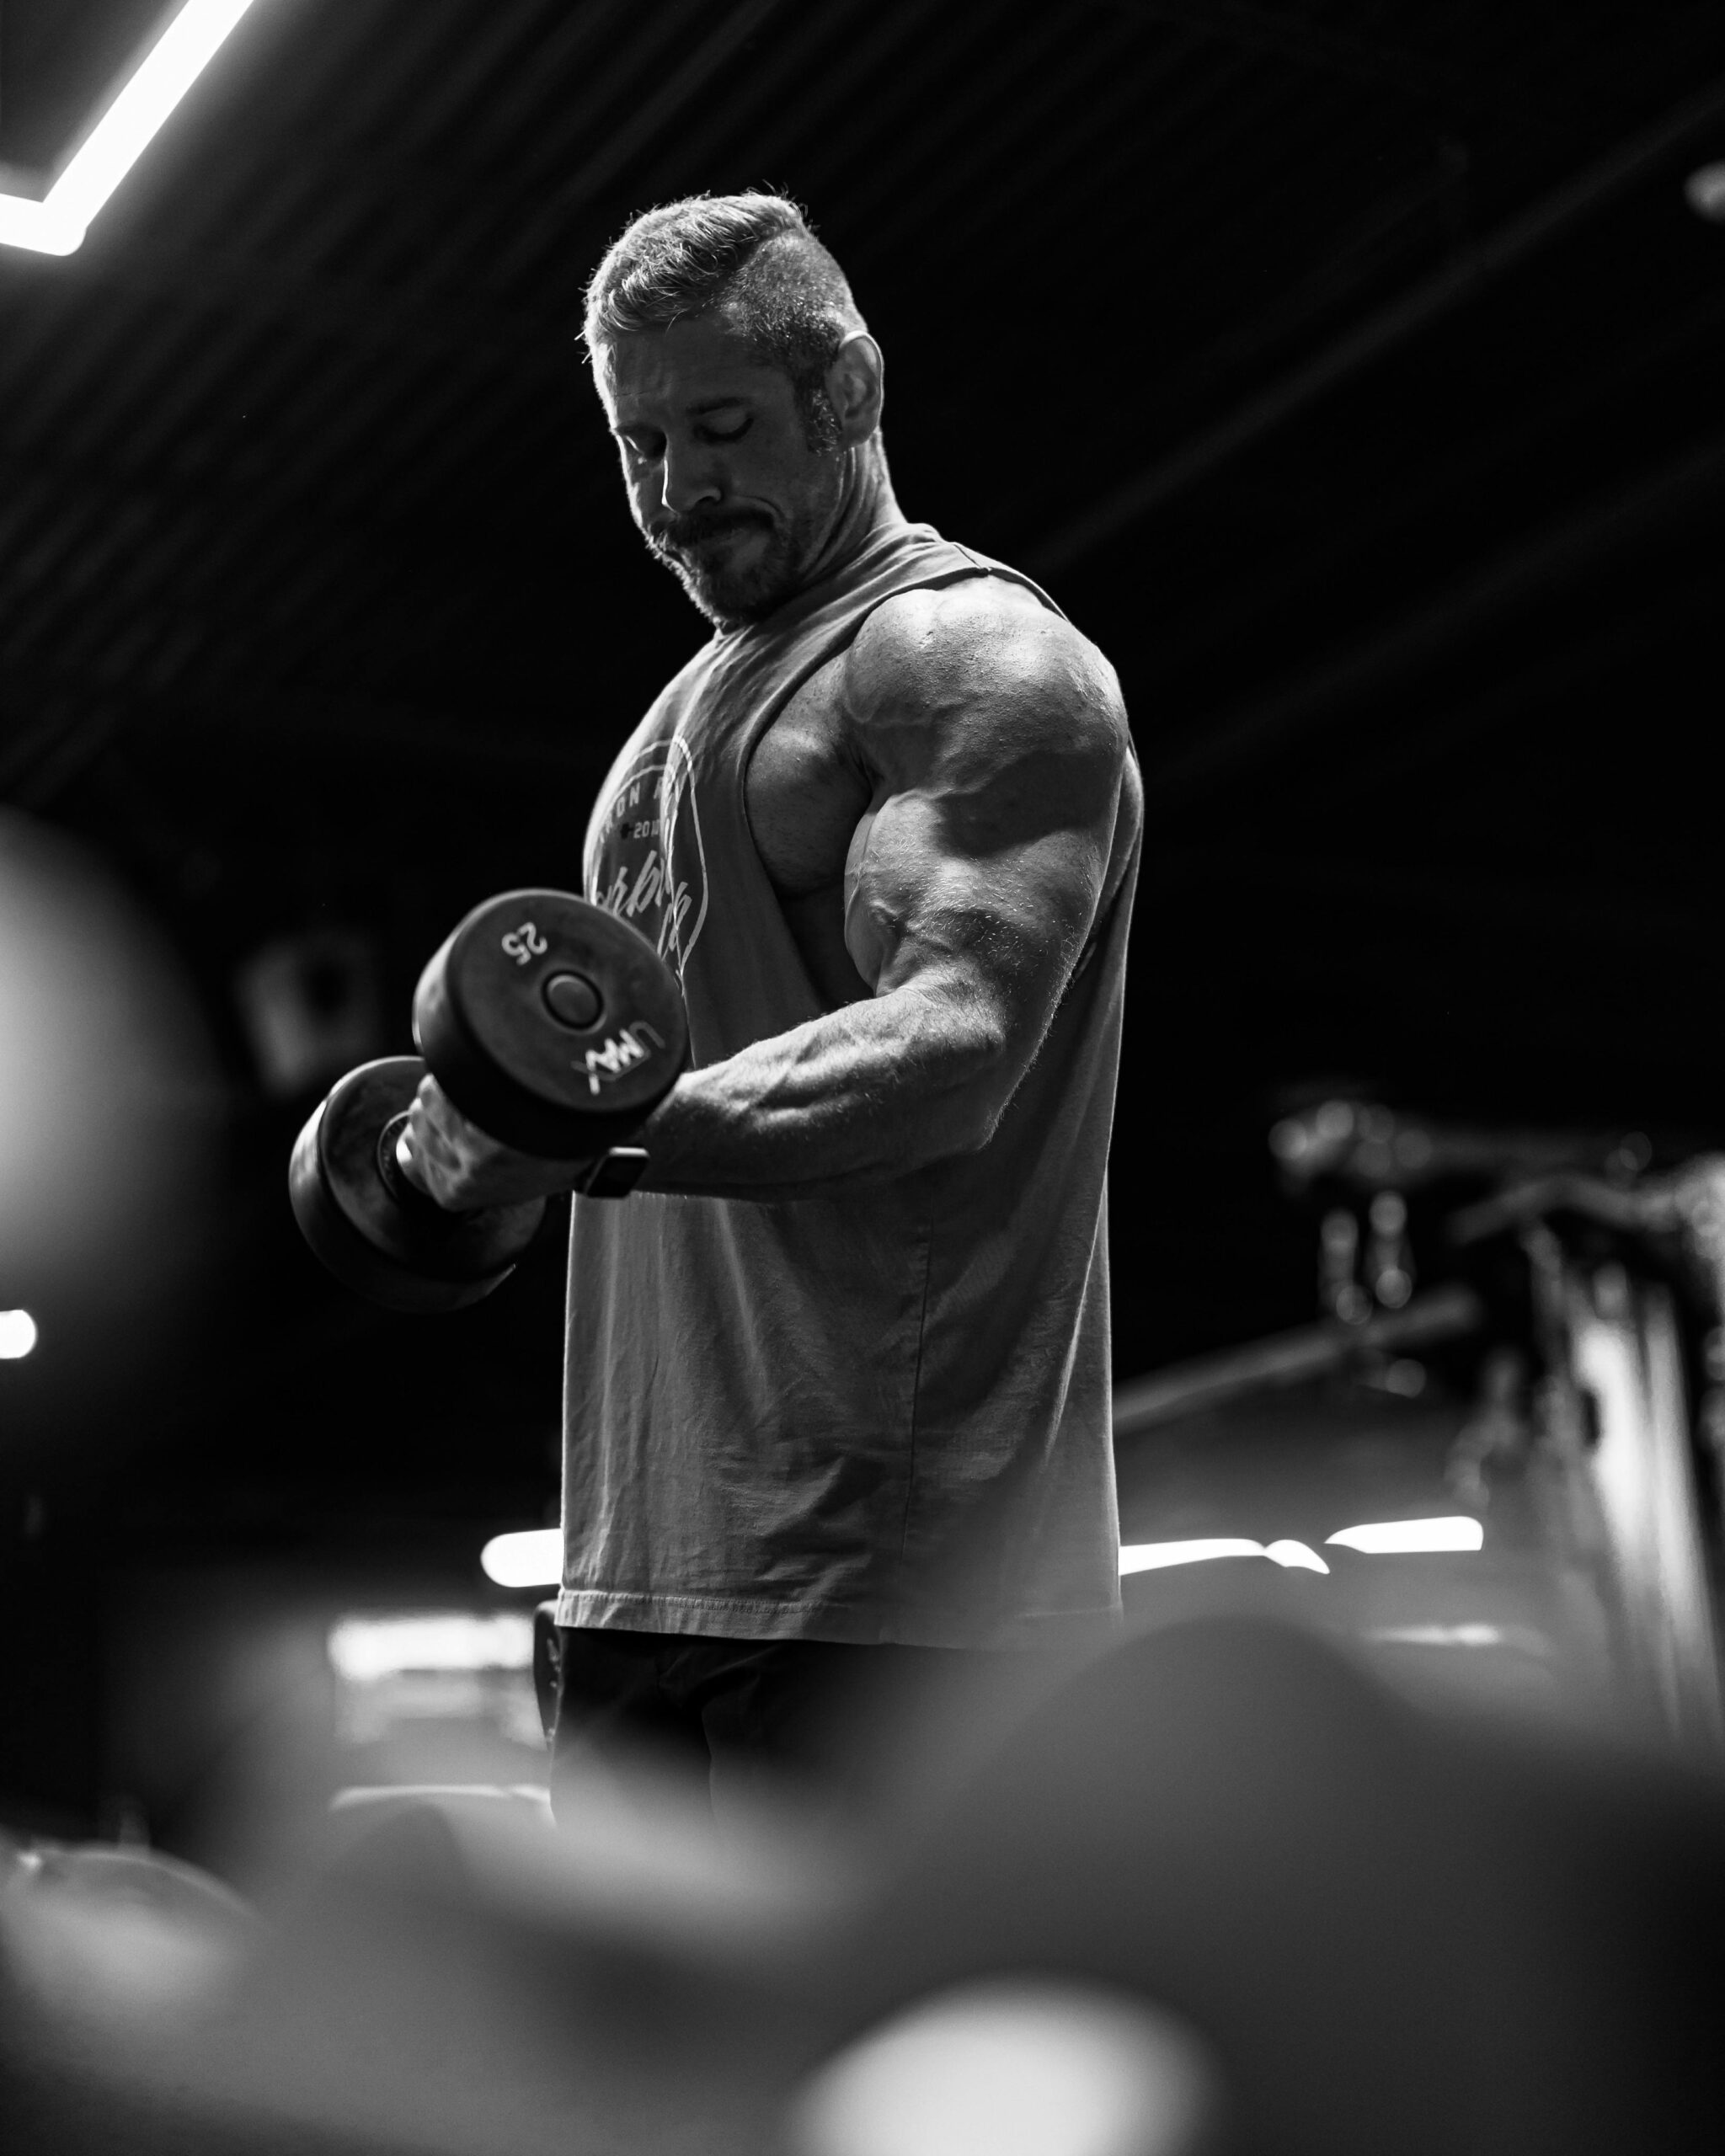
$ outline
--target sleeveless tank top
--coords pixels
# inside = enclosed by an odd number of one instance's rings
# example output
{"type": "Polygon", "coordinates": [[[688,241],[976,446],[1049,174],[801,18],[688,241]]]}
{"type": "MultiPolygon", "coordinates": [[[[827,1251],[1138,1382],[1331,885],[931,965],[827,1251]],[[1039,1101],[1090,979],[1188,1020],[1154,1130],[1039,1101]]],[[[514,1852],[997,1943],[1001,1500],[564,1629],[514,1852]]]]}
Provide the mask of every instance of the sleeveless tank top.
{"type": "MultiPolygon", "coordinates": [[[[740,1637],[1005,1648],[1073,1642],[1117,1614],[1119,1540],[1112,1454],[1105,1171],[1118,1060],[1135,842],[1124,883],[1075,973],[1042,1049],[985,1148],[863,1193],[778,1203],[652,1193],[573,1203],[564,1401],[563,1573],[559,1624],[740,1637]]],[[[820,1016],[823,1010],[756,851],[745,812],[745,780],[753,746],[798,687],[851,643],[870,611],[892,595],[985,575],[1029,581],[914,524],[881,532],[858,558],[758,625],[714,636],[662,693],[611,769],[588,825],[586,892],[652,937],[681,979],[697,1067],[820,1016]]]]}

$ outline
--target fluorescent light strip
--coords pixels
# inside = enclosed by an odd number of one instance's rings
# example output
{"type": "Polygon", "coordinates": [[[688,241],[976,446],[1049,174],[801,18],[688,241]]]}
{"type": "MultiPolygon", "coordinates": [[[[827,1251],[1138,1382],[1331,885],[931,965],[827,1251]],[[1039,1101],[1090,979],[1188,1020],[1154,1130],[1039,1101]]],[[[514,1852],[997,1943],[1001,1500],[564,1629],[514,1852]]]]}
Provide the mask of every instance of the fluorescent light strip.
{"type": "Polygon", "coordinates": [[[250,6],[254,0],[188,0],[127,80],[41,201],[0,195],[0,243],[56,255],[70,254],[82,243],[88,226],[250,6]]]}
{"type": "Polygon", "coordinates": [[[1119,1554],[1119,1571],[1122,1577],[1146,1571],[1230,1557],[1264,1556],[1264,1545],[1256,1541],[1238,1538],[1216,1538],[1205,1540],[1123,1545],[1119,1554]]]}
{"type": "Polygon", "coordinates": [[[1478,1551],[1483,1545],[1483,1529],[1479,1519],[1468,1516],[1445,1517],[1364,1524],[1343,1529],[1327,1538],[1327,1545],[1339,1545],[1367,1554],[1478,1551]]]}
{"type": "MultiPolygon", "coordinates": [[[[1228,1537],[1122,1545],[1119,1556],[1120,1576],[1226,1558],[1266,1557],[1284,1567],[1327,1573],[1330,1568],[1317,1551],[1296,1540],[1284,1539],[1267,1545],[1252,1539],[1228,1537]]],[[[1453,1518],[1365,1524],[1341,1530],[1327,1542],[1369,1554],[1448,1550],[1477,1550],[1483,1544],[1480,1522],[1464,1516],[1453,1518]]],[[[506,1533],[492,1538],[481,1550],[481,1568],[494,1583],[509,1588],[554,1587],[561,1579],[562,1536],[558,1528],[506,1533]]]]}
{"type": "Polygon", "coordinates": [[[341,1619],[331,1628],[327,1642],[329,1662],[336,1674],[351,1683],[366,1683],[402,1673],[527,1668],[531,1665],[533,1631],[531,1615],[523,1611],[501,1611],[484,1614],[451,1611],[379,1617],[353,1615],[341,1619]]]}
{"type": "Polygon", "coordinates": [[[1264,1554],[1271,1561],[1285,1568],[1303,1569],[1327,1575],[1331,1569],[1322,1557],[1307,1545],[1296,1540],[1280,1540],[1267,1546],[1264,1554]]]}
{"type": "Polygon", "coordinates": [[[1185,1541],[1123,1545],[1119,1556],[1119,1572],[1122,1577],[1146,1571],[1231,1557],[1263,1556],[1285,1568],[1303,1569],[1327,1574],[1330,1568],[1317,1553],[1300,1542],[1284,1539],[1268,1545],[1245,1538],[1215,1538],[1185,1541]]]}
{"type": "Polygon", "coordinates": [[[494,1537],[483,1545],[480,1556],[481,1568],[494,1582],[507,1588],[553,1587],[561,1584],[563,1550],[561,1529],[554,1528],[508,1533],[494,1537]]]}
{"type": "Polygon", "coordinates": [[[1454,1625],[1420,1625],[1375,1628],[1365,1635],[1370,1641],[1380,1643],[1471,1650],[1487,1648],[1510,1643],[1510,1636],[1499,1627],[1482,1621],[1454,1625]]]}

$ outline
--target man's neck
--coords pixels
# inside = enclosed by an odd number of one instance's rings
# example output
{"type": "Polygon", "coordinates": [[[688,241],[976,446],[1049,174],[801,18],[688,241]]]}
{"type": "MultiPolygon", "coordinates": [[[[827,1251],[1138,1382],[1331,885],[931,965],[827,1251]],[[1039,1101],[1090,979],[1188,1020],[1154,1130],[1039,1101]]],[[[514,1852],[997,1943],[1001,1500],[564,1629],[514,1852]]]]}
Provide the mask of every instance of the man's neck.
{"type": "Polygon", "coordinates": [[[907,522],[895,499],[883,447],[877,438],[852,453],[837,514],[829,535],[811,563],[804,582],[804,590],[842,572],[882,532],[907,522]]]}

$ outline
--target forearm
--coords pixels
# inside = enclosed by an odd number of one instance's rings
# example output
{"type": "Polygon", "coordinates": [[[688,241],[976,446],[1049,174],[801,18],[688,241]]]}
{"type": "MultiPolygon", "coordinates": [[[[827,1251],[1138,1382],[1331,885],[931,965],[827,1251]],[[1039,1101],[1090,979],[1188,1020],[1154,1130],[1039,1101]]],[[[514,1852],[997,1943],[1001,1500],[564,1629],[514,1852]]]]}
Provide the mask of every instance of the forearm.
{"type": "Polygon", "coordinates": [[[1002,1033],[980,1001],[916,985],[851,1005],[681,1078],[642,1133],[650,1162],[642,1187],[672,1193],[776,1200],[813,1196],[886,1182],[982,1143],[998,1113],[1002,1033]]]}

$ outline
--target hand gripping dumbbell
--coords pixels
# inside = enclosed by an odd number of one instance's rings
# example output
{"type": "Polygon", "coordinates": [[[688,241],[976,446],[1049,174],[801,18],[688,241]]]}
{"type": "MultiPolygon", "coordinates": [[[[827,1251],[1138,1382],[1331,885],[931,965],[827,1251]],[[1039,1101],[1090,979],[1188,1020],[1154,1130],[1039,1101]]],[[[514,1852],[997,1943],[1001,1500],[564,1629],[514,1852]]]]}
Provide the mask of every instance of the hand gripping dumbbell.
{"type": "Polygon", "coordinates": [[[414,996],[413,1034],[421,1056],[390,1058],[362,1065],[340,1081],[304,1127],[292,1153],[288,1186],[295,1216],[313,1251],[348,1287],[392,1309],[419,1312],[450,1310],[478,1300],[502,1282],[533,1239],[545,1200],[457,1212],[441,1207],[407,1177],[400,1148],[414,1096],[428,1069],[459,1112],[496,1141],[540,1158],[586,1165],[573,1187],[590,1196],[623,1197],[645,1166],[645,1154],[628,1143],[671,1088],[686,1054],[686,1026],[677,981],[645,937],[608,912],[571,894],[531,889],[504,894],[471,911],[427,964],[414,996]]]}

